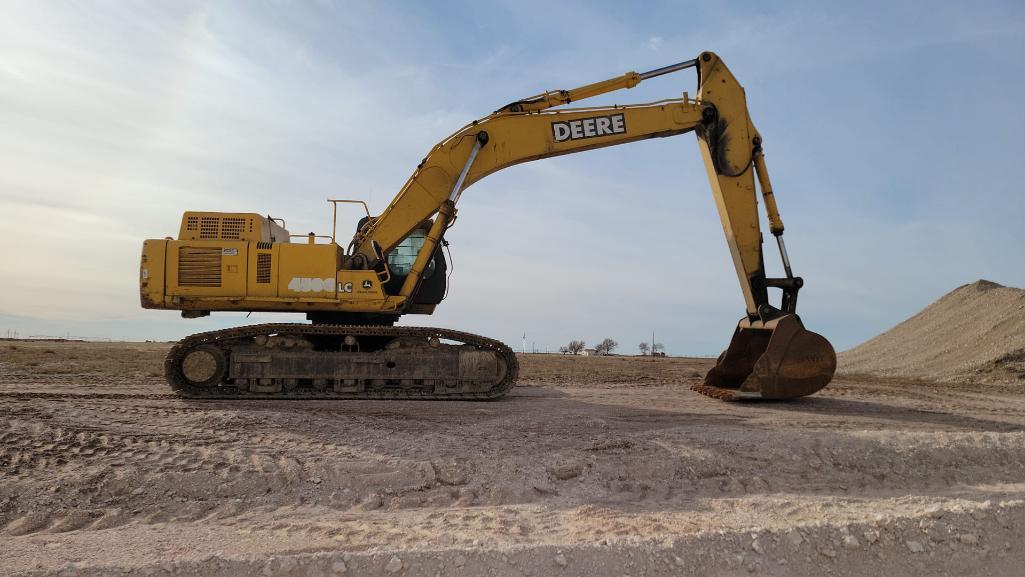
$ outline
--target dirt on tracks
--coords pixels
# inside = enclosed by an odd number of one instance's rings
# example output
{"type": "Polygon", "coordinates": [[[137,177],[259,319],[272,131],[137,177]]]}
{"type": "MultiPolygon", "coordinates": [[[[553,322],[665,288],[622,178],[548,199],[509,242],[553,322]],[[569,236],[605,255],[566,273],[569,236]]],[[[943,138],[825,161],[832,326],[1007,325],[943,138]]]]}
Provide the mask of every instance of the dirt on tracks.
{"type": "Polygon", "coordinates": [[[159,374],[165,344],[7,343],[0,344],[0,561],[4,575],[109,575],[119,571],[156,575],[740,575],[1021,574],[1025,502],[1025,387],[844,377],[814,397],[786,403],[726,404],[687,390],[713,362],[707,359],[576,358],[544,355],[523,355],[520,384],[504,401],[492,402],[338,401],[184,401],[169,394],[159,374]]]}

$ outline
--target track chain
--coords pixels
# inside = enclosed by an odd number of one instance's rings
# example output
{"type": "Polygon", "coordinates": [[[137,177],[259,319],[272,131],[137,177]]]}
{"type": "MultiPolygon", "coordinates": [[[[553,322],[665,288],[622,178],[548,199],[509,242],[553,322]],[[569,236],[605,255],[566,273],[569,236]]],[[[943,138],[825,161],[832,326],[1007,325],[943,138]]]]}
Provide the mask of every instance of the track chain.
{"type": "Polygon", "coordinates": [[[155,400],[166,399],[172,399],[176,396],[171,394],[125,393],[52,393],[48,392],[0,391],[0,398],[27,399],[66,400],[78,400],[82,399],[97,400],[140,399],[151,399],[155,400]]]}
{"type": "Polygon", "coordinates": [[[362,325],[313,325],[297,323],[277,323],[253,325],[194,334],[183,339],[172,347],[165,358],[165,376],[172,389],[181,396],[188,398],[261,400],[300,399],[455,400],[490,400],[502,397],[515,385],[519,367],[514,351],[502,342],[475,334],[447,329],[424,327],[397,327],[362,325]],[[298,335],[412,337],[447,339],[494,351],[506,362],[508,369],[503,380],[487,391],[435,394],[432,390],[391,388],[358,392],[342,392],[306,390],[284,391],[273,393],[254,393],[223,384],[213,388],[195,387],[183,379],[176,367],[193,347],[206,344],[218,346],[229,356],[231,350],[225,350],[223,345],[231,340],[278,333],[285,333],[298,335]]]}

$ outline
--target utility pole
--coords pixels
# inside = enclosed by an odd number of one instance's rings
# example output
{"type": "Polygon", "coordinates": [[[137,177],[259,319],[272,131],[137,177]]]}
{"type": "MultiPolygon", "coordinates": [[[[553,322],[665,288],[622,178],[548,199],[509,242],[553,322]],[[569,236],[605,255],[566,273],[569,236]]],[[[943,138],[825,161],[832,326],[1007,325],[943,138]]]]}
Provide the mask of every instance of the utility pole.
{"type": "Polygon", "coordinates": [[[527,334],[523,333],[522,338],[522,347],[521,349],[524,354],[526,354],[526,335],[527,334]]]}

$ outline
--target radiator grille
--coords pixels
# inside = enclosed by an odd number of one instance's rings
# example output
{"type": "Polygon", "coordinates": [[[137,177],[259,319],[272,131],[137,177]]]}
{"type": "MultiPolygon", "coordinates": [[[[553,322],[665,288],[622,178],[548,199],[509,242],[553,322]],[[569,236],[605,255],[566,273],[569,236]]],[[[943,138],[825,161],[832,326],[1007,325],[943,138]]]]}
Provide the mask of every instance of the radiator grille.
{"type": "Polygon", "coordinates": [[[257,257],[256,283],[271,283],[271,275],[272,253],[258,253],[257,257]]]}
{"type": "Polygon", "coordinates": [[[179,247],[178,264],[178,282],[180,286],[203,287],[221,287],[221,259],[222,251],[220,247],[179,247]]]}

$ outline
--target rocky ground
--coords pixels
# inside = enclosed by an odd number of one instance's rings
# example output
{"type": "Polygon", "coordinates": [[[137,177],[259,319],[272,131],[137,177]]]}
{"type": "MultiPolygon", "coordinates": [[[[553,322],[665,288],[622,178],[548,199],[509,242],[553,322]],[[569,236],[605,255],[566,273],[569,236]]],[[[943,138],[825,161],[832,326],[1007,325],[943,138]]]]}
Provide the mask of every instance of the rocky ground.
{"type": "Polygon", "coordinates": [[[632,575],[1021,575],[1025,556],[1025,383],[945,383],[844,376],[814,397],[786,403],[726,404],[687,390],[712,363],[705,359],[573,358],[541,355],[522,356],[521,382],[504,401],[475,403],[403,402],[189,402],[168,394],[159,373],[164,344],[0,343],[0,575],[420,575],[465,576],[632,575]]]}

